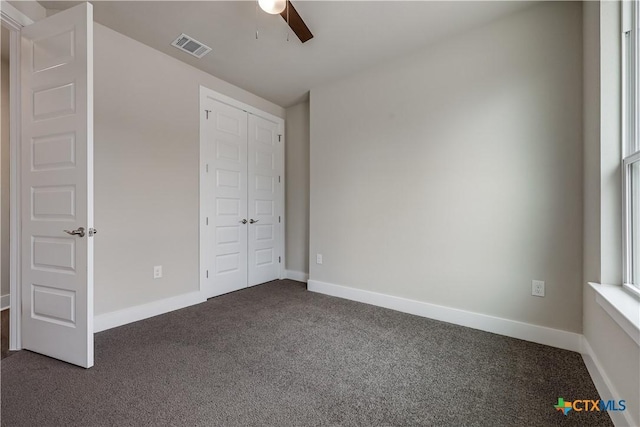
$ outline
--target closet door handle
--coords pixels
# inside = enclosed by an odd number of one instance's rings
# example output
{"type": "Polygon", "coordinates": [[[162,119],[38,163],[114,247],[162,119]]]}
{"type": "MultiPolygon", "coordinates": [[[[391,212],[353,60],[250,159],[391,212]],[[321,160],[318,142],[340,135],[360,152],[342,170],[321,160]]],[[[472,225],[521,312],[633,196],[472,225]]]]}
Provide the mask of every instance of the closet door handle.
{"type": "Polygon", "coordinates": [[[250,219],[249,223],[252,224],[257,223],[259,220],[250,219]]]}
{"type": "Polygon", "coordinates": [[[243,224],[247,224],[247,219],[244,219],[240,221],[239,222],[243,224]]]}

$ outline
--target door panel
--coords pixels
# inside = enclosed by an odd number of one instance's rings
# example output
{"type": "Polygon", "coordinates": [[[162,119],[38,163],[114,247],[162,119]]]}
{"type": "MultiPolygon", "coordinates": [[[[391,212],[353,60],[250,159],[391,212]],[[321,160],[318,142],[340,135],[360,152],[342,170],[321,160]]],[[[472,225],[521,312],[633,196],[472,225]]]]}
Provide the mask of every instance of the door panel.
{"type": "Polygon", "coordinates": [[[209,192],[207,196],[207,211],[210,216],[206,234],[209,244],[207,266],[209,276],[206,281],[208,289],[208,296],[218,295],[246,287],[247,279],[247,225],[241,222],[246,219],[247,205],[247,118],[245,112],[222,103],[209,99],[206,109],[210,111],[206,124],[206,136],[207,158],[211,159],[207,180],[209,192]]]}
{"type": "Polygon", "coordinates": [[[278,145],[278,124],[248,113],[248,153],[248,210],[249,219],[255,221],[248,229],[248,285],[252,286],[279,278],[280,258],[278,241],[279,229],[279,221],[277,205],[279,184],[278,145]]]}
{"type": "Polygon", "coordinates": [[[92,95],[93,30],[92,5],[85,3],[25,27],[22,31],[21,73],[22,83],[22,129],[20,186],[21,190],[22,303],[21,310],[23,348],[85,367],[93,366],[93,241],[89,233],[82,237],[63,232],[81,227],[88,231],[93,225],[93,114],[92,95]]]}

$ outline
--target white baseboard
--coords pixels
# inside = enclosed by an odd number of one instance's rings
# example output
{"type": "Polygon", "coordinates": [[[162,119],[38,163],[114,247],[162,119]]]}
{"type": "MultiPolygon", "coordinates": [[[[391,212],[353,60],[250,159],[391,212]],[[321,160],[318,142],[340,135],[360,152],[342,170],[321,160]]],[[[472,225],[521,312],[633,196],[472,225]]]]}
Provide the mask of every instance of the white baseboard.
{"type": "MultiPolygon", "coordinates": [[[[616,400],[614,401],[624,400],[617,391],[609,378],[606,374],[586,338],[582,336],[582,356],[584,362],[601,399],[606,400],[616,400]]],[[[629,411],[607,411],[615,426],[631,426],[636,425],[629,411]]]]}
{"type": "Polygon", "coordinates": [[[480,330],[564,349],[581,353],[581,334],[550,328],[453,308],[358,289],[312,280],[308,280],[308,290],[320,293],[391,309],[423,317],[455,324],[480,330]]]}
{"type": "Polygon", "coordinates": [[[153,302],[116,311],[102,314],[94,317],[94,332],[99,332],[138,321],[170,312],[176,310],[204,302],[207,300],[200,291],[176,296],[153,302]]]}
{"type": "Polygon", "coordinates": [[[285,273],[286,278],[288,279],[306,283],[307,282],[309,277],[308,273],[304,273],[299,271],[291,270],[286,270],[285,273]]]}
{"type": "Polygon", "coordinates": [[[10,308],[10,294],[5,294],[7,295],[2,295],[0,298],[0,311],[5,310],[10,308]]]}

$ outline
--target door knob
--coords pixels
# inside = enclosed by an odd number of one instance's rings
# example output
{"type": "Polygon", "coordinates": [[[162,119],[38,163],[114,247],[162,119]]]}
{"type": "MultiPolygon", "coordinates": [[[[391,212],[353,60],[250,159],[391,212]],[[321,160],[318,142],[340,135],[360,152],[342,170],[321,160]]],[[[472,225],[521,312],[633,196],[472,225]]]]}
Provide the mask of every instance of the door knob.
{"type": "Polygon", "coordinates": [[[247,223],[247,219],[244,219],[240,221],[240,223],[245,224],[247,223]]]}
{"type": "Polygon", "coordinates": [[[249,222],[251,224],[257,223],[259,220],[250,219],[249,222]]]}
{"type": "Polygon", "coordinates": [[[74,230],[65,230],[63,231],[70,235],[77,235],[80,237],[84,237],[85,233],[85,231],[84,227],[79,227],[78,229],[74,230]]]}

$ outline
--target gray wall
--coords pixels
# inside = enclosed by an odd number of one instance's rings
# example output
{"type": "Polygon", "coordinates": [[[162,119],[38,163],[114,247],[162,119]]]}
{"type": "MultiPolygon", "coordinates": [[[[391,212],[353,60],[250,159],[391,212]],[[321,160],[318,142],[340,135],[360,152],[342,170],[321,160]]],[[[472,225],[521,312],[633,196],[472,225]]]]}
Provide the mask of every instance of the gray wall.
{"type": "Polygon", "coordinates": [[[99,232],[95,240],[95,311],[97,315],[198,290],[199,267],[198,241],[199,171],[199,85],[205,86],[280,117],[286,116],[284,109],[96,23],[94,68],[95,78],[95,225],[99,232]],[[153,265],[163,265],[163,278],[153,280],[153,265]]]}
{"type": "Polygon", "coordinates": [[[286,269],[307,274],[309,270],[309,154],[309,102],[305,101],[294,106],[287,108],[286,113],[286,234],[286,269]]]}
{"type": "Polygon", "coordinates": [[[582,6],[579,2],[558,3],[544,3],[437,44],[418,53],[311,91],[310,206],[310,279],[377,292],[574,332],[582,331],[582,217],[582,6]],[[546,298],[531,297],[531,279],[546,280],[546,298]],[[324,265],[315,264],[316,253],[323,253],[324,265]]]}
{"type": "Polygon", "coordinates": [[[620,24],[620,8],[618,2],[584,2],[584,131],[585,135],[584,156],[585,219],[584,238],[584,306],[583,333],[599,364],[603,374],[609,379],[621,398],[627,401],[627,415],[633,419],[633,425],[640,425],[640,348],[603,309],[596,301],[596,294],[586,283],[590,281],[599,283],[622,284],[621,223],[622,212],[620,182],[620,71],[621,67],[620,24]]]}

